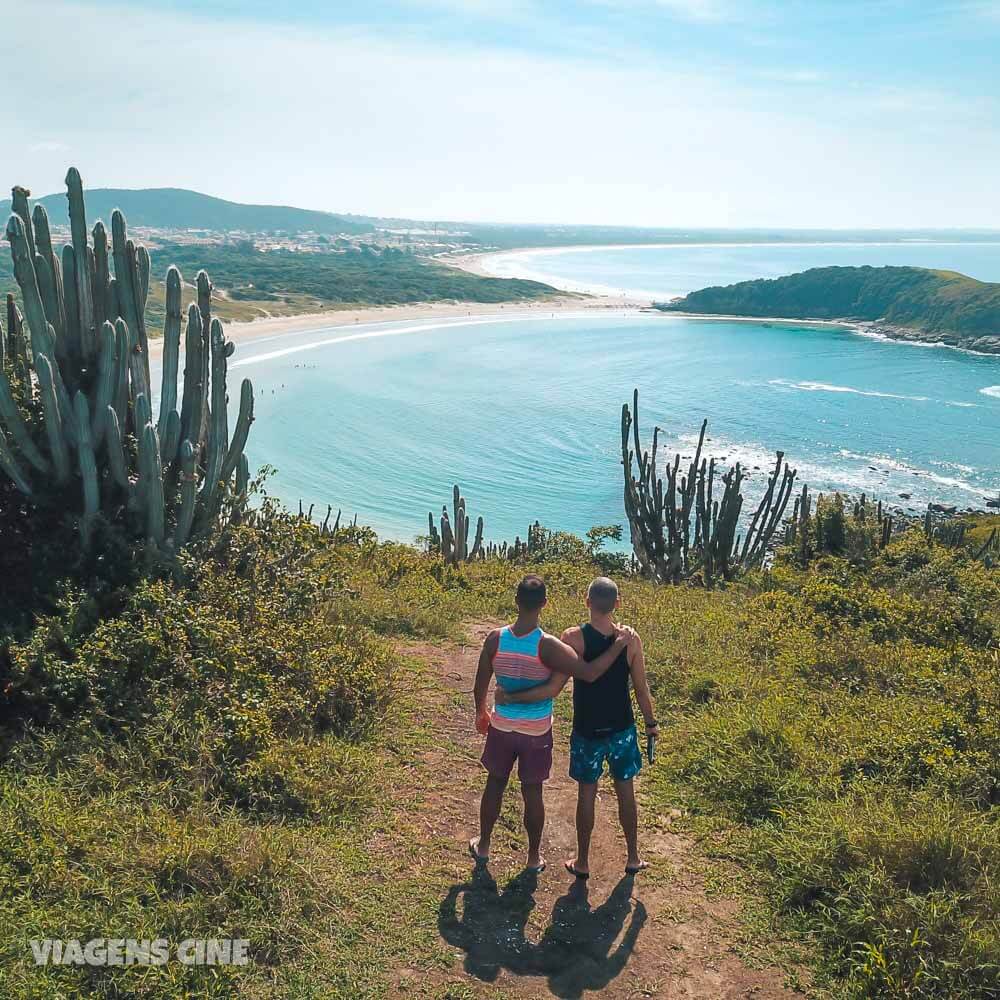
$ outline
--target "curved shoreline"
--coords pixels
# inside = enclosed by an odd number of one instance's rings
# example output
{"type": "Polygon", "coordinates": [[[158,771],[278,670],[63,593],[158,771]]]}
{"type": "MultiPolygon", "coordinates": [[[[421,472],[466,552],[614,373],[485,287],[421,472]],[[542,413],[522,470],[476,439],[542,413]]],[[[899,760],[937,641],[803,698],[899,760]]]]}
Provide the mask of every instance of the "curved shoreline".
{"type": "MultiPolygon", "coordinates": [[[[458,319],[493,316],[500,320],[511,315],[545,316],[570,312],[628,310],[649,307],[651,303],[620,297],[586,296],[558,293],[545,299],[513,300],[502,303],[489,303],[462,301],[425,302],[393,306],[370,306],[254,319],[249,321],[225,321],[227,338],[237,343],[247,343],[319,331],[327,328],[450,318],[458,319]]],[[[162,338],[150,339],[150,357],[158,357],[162,350],[162,338]]]]}
{"type": "MultiPolygon", "coordinates": [[[[662,311],[664,315],[673,315],[689,319],[767,323],[791,323],[807,326],[829,326],[843,328],[865,338],[926,348],[947,348],[980,357],[1000,357],[1000,334],[974,339],[987,342],[983,347],[973,347],[940,339],[940,335],[873,321],[848,319],[828,320],[794,317],[756,317],[727,314],[696,313],[680,311],[662,311]]],[[[494,277],[506,277],[489,268],[487,262],[496,258],[528,256],[552,252],[560,253],[628,249],[648,249],[685,247],[788,246],[904,246],[909,244],[898,241],[883,241],[872,243],[826,241],[822,243],[805,242],[801,243],[675,243],[565,246],[561,247],[529,248],[466,254],[442,261],[480,275],[494,277]]],[[[581,282],[569,282],[554,276],[526,272],[510,277],[530,277],[534,280],[542,280],[563,291],[592,295],[600,300],[611,286],[594,285],[586,286],[581,282]]],[[[638,307],[652,308],[656,297],[649,299],[632,297],[638,307]]],[[[965,245],[954,241],[924,241],[943,246],[965,245]]],[[[622,295],[623,302],[631,297],[622,295]]]]}

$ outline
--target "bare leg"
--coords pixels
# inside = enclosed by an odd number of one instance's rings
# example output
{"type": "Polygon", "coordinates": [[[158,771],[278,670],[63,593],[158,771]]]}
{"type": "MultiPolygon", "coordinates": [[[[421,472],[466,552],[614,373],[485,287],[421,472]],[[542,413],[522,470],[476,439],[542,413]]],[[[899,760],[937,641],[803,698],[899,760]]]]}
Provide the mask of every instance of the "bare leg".
{"type": "Polygon", "coordinates": [[[474,845],[475,852],[481,857],[485,858],[489,855],[492,832],[500,814],[504,794],[507,782],[506,778],[501,779],[493,775],[488,775],[480,806],[480,834],[474,845]]]}
{"type": "Polygon", "coordinates": [[[625,781],[615,781],[615,786],[618,803],[619,818],[626,841],[627,847],[627,857],[626,866],[630,869],[638,869],[646,866],[639,856],[638,847],[638,816],[634,790],[633,779],[625,781]]]}
{"type": "Polygon", "coordinates": [[[542,863],[540,848],[545,819],[545,813],[543,795],[543,785],[539,784],[522,784],[521,789],[524,802],[524,823],[528,836],[529,845],[527,863],[527,867],[537,867],[542,863]]]}
{"type": "Polygon", "coordinates": [[[576,825],[578,844],[578,852],[572,866],[580,873],[589,873],[589,854],[591,838],[595,820],[595,808],[598,789],[598,782],[592,783],[578,783],[578,795],[576,811],[576,825]]]}

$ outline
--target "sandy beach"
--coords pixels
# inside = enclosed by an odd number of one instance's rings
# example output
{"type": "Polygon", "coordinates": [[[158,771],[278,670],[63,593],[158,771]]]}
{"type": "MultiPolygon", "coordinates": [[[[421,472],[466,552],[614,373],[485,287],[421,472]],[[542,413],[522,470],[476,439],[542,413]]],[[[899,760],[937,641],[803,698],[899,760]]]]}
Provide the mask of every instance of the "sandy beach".
{"type": "MultiPolygon", "coordinates": [[[[225,324],[227,337],[237,343],[245,343],[260,339],[300,333],[329,327],[445,318],[522,315],[544,315],[570,311],[617,311],[649,308],[651,301],[626,297],[561,293],[544,299],[492,303],[453,301],[428,302],[391,306],[374,306],[350,309],[331,309],[320,312],[256,319],[249,322],[230,321],[225,324]]],[[[442,262],[476,273],[482,273],[475,258],[483,255],[476,255],[442,262]]],[[[150,356],[156,358],[161,354],[162,340],[158,338],[150,341],[150,356]]]]}
{"type": "MultiPolygon", "coordinates": [[[[261,318],[249,322],[229,321],[225,323],[227,337],[237,344],[330,328],[355,325],[455,318],[546,316],[569,312],[615,312],[652,311],[652,299],[632,296],[579,292],[566,289],[544,299],[492,303],[457,301],[426,302],[391,306],[374,306],[340,309],[333,308],[319,312],[261,318]]],[[[859,324],[848,321],[810,320],[791,318],[764,318],[679,312],[669,312],[662,315],[709,322],[722,320],[752,324],[792,323],[803,326],[851,328],[856,332],[864,332],[859,324]]],[[[518,251],[475,253],[438,259],[442,263],[483,276],[494,276],[487,266],[492,258],[518,253],[533,253],[531,248],[518,251]]],[[[151,359],[158,359],[162,351],[162,340],[158,337],[149,342],[151,359]]]]}

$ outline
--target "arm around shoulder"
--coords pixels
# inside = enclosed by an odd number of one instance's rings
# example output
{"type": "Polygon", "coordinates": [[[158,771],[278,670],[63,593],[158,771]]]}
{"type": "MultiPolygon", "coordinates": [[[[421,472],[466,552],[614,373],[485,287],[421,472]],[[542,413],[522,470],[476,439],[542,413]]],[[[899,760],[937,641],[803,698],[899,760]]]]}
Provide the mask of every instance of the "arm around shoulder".
{"type": "Polygon", "coordinates": [[[543,638],[539,648],[539,655],[545,665],[551,670],[591,682],[602,676],[620,654],[632,633],[630,628],[619,632],[612,646],[603,654],[590,662],[584,661],[575,649],[564,641],[547,635],[543,638]]]}

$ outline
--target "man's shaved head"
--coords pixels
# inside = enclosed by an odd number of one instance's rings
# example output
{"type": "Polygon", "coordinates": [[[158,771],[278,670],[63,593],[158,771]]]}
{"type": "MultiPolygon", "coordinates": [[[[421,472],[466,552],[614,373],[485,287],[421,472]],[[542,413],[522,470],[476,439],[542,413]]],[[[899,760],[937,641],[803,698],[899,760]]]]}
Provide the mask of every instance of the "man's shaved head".
{"type": "Polygon", "coordinates": [[[589,586],[587,595],[592,609],[602,614],[609,614],[615,608],[619,598],[619,591],[616,583],[608,577],[598,577],[593,580],[589,586]]]}

